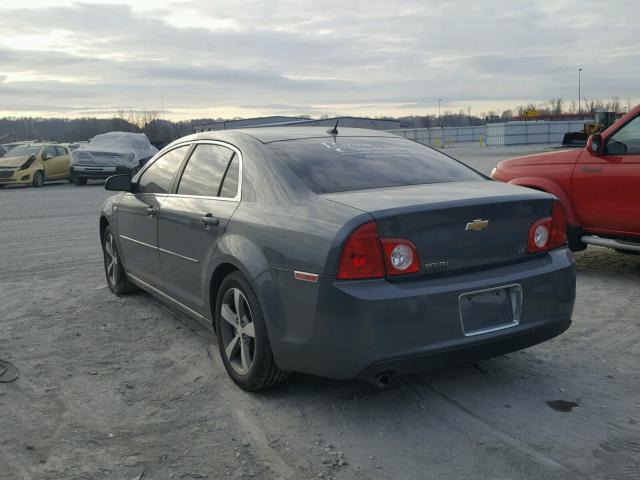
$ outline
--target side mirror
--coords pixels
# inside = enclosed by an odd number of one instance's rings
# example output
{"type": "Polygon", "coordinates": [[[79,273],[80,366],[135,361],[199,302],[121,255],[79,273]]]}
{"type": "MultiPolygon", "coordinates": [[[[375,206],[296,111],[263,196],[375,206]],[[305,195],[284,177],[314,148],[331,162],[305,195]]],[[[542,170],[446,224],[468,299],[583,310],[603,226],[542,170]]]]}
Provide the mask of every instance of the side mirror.
{"type": "Polygon", "coordinates": [[[119,191],[132,192],[132,184],[130,176],[126,174],[122,174],[108,177],[104,185],[106,190],[115,191],[119,191]]]}
{"type": "Polygon", "coordinates": [[[597,155],[602,153],[603,142],[602,138],[600,134],[594,134],[589,136],[586,146],[586,150],[591,153],[597,155]]]}
{"type": "Polygon", "coordinates": [[[46,161],[50,159],[51,158],[48,153],[42,153],[41,157],[43,161],[46,161]]]}

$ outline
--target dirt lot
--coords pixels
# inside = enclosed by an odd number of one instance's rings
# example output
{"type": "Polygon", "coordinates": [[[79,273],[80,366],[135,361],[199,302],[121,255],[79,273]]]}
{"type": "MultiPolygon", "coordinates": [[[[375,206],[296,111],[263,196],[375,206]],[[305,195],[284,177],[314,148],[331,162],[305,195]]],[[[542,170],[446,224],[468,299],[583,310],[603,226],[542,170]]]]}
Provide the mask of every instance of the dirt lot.
{"type": "MultiPolygon", "coordinates": [[[[640,307],[640,258],[593,247],[578,256],[578,293],[573,327],[559,338],[527,350],[482,362],[406,378],[387,390],[375,391],[362,382],[338,382],[295,374],[284,386],[264,393],[248,394],[235,387],[224,372],[209,328],[175,312],[144,293],[117,298],[106,288],[97,231],[97,211],[108,194],[97,184],[81,188],[59,182],[39,189],[13,188],[0,191],[0,358],[14,362],[21,372],[18,382],[0,385],[0,479],[126,479],[211,478],[310,479],[314,478],[361,479],[640,479],[640,307]]],[[[448,151],[486,172],[514,152],[494,149],[453,148],[448,151]]]]}

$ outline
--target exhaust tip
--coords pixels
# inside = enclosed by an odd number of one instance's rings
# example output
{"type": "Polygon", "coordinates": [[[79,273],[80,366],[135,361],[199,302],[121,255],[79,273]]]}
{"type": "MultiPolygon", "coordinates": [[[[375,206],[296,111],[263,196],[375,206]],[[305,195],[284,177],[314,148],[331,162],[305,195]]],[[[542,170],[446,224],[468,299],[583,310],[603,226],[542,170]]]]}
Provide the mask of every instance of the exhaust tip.
{"type": "Polygon", "coordinates": [[[390,384],[392,379],[392,374],[389,372],[385,372],[380,374],[376,377],[376,381],[375,384],[378,389],[383,389],[387,388],[390,384]]]}

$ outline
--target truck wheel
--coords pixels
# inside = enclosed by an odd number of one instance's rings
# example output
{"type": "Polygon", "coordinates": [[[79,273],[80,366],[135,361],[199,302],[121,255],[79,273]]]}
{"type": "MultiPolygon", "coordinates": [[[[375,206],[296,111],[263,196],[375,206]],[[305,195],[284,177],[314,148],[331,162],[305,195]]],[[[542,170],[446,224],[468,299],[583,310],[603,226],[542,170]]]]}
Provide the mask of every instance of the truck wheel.
{"type": "Polygon", "coordinates": [[[568,224],[567,225],[567,236],[569,249],[574,252],[585,250],[587,247],[587,245],[583,243],[581,239],[584,234],[582,228],[568,224]]]}
{"type": "Polygon", "coordinates": [[[218,293],[215,319],[218,344],[221,356],[227,373],[240,388],[249,391],[254,391],[274,386],[282,382],[288,377],[288,373],[279,369],[274,360],[264,318],[257,298],[250,284],[240,272],[233,272],[224,279],[218,293]]]}
{"type": "Polygon", "coordinates": [[[32,186],[35,187],[42,187],[44,184],[44,173],[41,171],[36,171],[32,179],[32,186]]]}
{"type": "Polygon", "coordinates": [[[74,176],[73,181],[76,186],[83,186],[87,184],[87,178],[75,177],[74,176]]]}

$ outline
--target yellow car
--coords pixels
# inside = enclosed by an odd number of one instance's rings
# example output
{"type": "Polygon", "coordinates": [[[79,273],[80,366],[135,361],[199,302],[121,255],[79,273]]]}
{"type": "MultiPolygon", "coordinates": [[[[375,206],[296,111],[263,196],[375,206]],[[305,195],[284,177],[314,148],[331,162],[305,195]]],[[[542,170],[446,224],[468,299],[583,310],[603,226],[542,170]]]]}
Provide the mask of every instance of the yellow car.
{"type": "Polygon", "coordinates": [[[53,144],[40,143],[14,146],[0,158],[0,188],[9,185],[27,184],[36,187],[42,187],[45,181],[70,179],[70,160],[68,148],[64,146],[53,144]]]}

